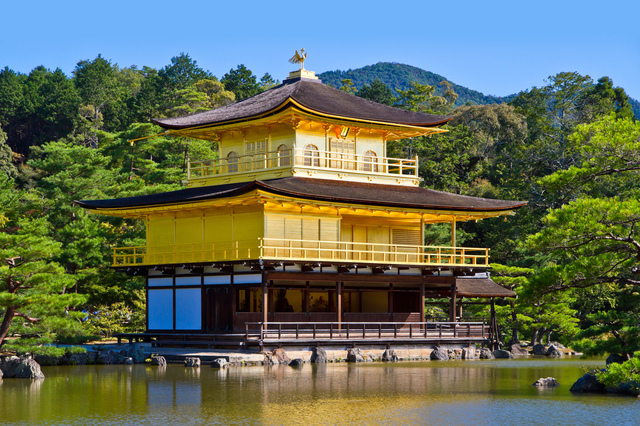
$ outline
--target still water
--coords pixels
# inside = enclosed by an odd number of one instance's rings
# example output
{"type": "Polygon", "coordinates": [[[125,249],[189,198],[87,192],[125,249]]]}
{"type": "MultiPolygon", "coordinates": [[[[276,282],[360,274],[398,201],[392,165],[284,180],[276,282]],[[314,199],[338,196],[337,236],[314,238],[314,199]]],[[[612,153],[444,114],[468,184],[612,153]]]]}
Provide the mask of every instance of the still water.
{"type": "Polygon", "coordinates": [[[640,425],[640,398],[607,395],[571,395],[569,388],[587,369],[604,367],[604,360],[570,360],[526,359],[431,362],[307,365],[297,370],[287,366],[263,367],[235,367],[219,371],[206,366],[196,370],[172,364],[165,368],[142,365],[44,367],[45,380],[37,381],[0,379],[0,424],[128,425],[133,424],[163,425],[246,424],[421,424],[473,425],[494,424],[640,425]],[[561,384],[559,388],[540,390],[531,385],[537,378],[554,376],[561,384]]]}

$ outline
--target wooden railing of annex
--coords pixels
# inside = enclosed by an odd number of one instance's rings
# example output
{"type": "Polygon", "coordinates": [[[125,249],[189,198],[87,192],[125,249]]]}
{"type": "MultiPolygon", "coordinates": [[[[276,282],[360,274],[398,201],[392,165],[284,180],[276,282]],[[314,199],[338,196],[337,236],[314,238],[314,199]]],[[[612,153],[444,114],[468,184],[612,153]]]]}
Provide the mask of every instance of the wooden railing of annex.
{"type": "Polygon", "coordinates": [[[256,240],[238,241],[215,243],[182,244],[150,247],[145,246],[113,248],[113,267],[124,266],[152,265],[260,259],[325,262],[343,262],[414,265],[419,266],[476,266],[489,267],[489,248],[483,248],[407,245],[354,242],[321,241],[290,239],[260,238],[256,240]]]}
{"type": "Polygon", "coordinates": [[[311,341],[319,339],[323,340],[354,341],[358,340],[372,342],[377,340],[412,339],[452,340],[459,339],[484,341],[491,337],[491,332],[487,322],[343,322],[266,322],[247,322],[245,326],[245,341],[272,342],[311,341]]]}
{"type": "Polygon", "coordinates": [[[187,178],[194,179],[216,176],[252,173],[269,169],[288,168],[295,166],[314,169],[327,169],[345,172],[358,172],[372,174],[418,176],[418,157],[411,159],[404,159],[353,154],[295,148],[291,149],[217,159],[200,161],[188,161],[187,178]]]}

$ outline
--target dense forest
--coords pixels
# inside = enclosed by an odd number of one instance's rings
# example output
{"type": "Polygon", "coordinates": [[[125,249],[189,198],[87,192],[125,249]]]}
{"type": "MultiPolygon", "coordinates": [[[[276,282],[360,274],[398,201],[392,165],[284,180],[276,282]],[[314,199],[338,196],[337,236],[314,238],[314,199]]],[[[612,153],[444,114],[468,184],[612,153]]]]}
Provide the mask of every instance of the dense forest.
{"type": "MultiPolygon", "coordinates": [[[[518,293],[518,299],[499,302],[498,311],[504,343],[559,340],[590,353],[618,352],[630,356],[640,348],[640,129],[627,94],[607,77],[597,79],[566,71],[549,77],[544,86],[531,88],[505,99],[493,98],[452,84],[442,77],[412,67],[381,63],[356,71],[323,73],[325,82],[362,97],[409,110],[454,116],[445,134],[390,143],[388,156],[418,155],[425,187],[483,197],[530,201],[528,206],[504,222],[494,219],[462,224],[459,237],[466,246],[492,247],[493,278],[518,293]]],[[[73,205],[73,200],[123,197],[177,189],[185,175],[185,158],[213,158],[216,154],[215,142],[158,136],[131,145],[127,140],[159,133],[149,118],[176,116],[218,107],[250,97],[278,84],[268,73],[259,78],[241,64],[218,79],[187,55],[181,53],[162,69],[129,67],[123,69],[102,56],[79,62],[71,75],[39,66],[26,75],[7,68],[0,71],[0,259],[0,345],[16,351],[48,351],[47,342],[80,342],[126,330],[139,330],[144,327],[143,279],[109,270],[111,247],[144,245],[144,225],[135,221],[90,215],[73,205]]],[[[424,244],[438,244],[443,238],[440,227],[431,227],[424,244]]]]}

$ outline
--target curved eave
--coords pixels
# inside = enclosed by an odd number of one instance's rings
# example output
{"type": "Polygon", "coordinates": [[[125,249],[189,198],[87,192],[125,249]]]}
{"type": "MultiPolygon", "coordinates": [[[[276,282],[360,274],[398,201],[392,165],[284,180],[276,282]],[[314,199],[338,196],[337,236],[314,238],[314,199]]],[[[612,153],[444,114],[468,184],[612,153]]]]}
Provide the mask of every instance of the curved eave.
{"type": "MultiPolygon", "coordinates": [[[[256,197],[262,195],[285,197],[290,201],[303,204],[310,202],[323,203],[338,208],[351,208],[356,207],[366,209],[395,209],[403,211],[410,210],[419,213],[427,211],[445,215],[462,215],[466,213],[473,213],[468,219],[505,215],[525,206],[528,202],[518,202],[505,206],[462,207],[443,204],[435,205],[401,202],[389,202],[305,193],[278,188],[261,181],[255,181],[239,186],[234,185],[228,190],[211,194],[204,193],[188,196],[189,189],[184,198],[177,197],[151,202],[132,203],[124,206],[106,205],[105,202],[110,200],[84,201],[75,201],[74,203],[95,213],[116,216],[139,216],[155,211],[163,211],[190,208],[204,208],[217,200],[225,200],[225,203],[242,203],[248,193],[255,192],[252,196],[256,197]]],[[[206,188],[197,188],[201,190],[206,188]]]]}
{"type": "MultiPolygon", "coordinates": [[[[429,130],[434,133],[436,129],[454,118],[449,116],[446,119],[430,123],[408,123],[373,120],[370,119],[329,114],[309,107],[290,97],[276,107],[262,113],[224,121],[212,122],[195,126],[183,126],[166,124],[162,123],[156,119],[150,119],[153,123],[163,128],[174,131],[190,131],[213,128],[248,122],[275,115],[295,106],[308,114],[324,118],[358,123],[397,127],[422,131],[429,130]]],[[[437,132],[446,132],[446,130],[438,129],[437,132]]]]}
{"type": "Polygon", "coordinates": [[[299,193],[292,191],[285,191],[275,188],[267,186],[264,182],[257,182],[261,184],[265,191],[272,194],[288,197],[292,197],[300,201],[308,200],[335,203],[339,203],[347,205],[362,205],[364,208],[369,207],[383,207],[403,209],[436,211],[457,213],[472,212],[503,213],[511,212],[526,206],[529,202],[521,202],[516,205],[492,208],[488,208],[484,207],[480,208],[452,206],[446,205],[437,206],[407,203],[379,202],[367,200],[367,201],[327,196],[310,196],[309,194],[299,193]]]}

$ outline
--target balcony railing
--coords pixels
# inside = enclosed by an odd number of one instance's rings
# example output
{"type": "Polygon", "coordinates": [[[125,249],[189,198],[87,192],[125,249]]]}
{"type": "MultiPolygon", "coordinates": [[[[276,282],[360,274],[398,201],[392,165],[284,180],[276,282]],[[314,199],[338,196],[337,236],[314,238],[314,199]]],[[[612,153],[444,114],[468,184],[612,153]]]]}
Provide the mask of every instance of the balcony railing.
{"type": "Polygon", "coordinates": [[[418,176],[418,163],[417,156],[413,159],[400,159],[396,158],[333,152],[297,148],[292,150],[273,151],[257,154],[239,156],[235,157],[201,161],[188,161],[188,179],[193,179],[217,176],[253,173],[270,169],[282,169],[296,167],[324,170],[332,170],[344,172],[353,172],[377,175],[395,175],[418,176]]]}
{"type": "Polygon", "coordinates": [[[351,261],[361,263],[407,264],[430,265],[453,265],[488,266],[489,262],[488,248],[449,247],[443,246],[421,246],[377,243],[317,241],[286,239],[263,238],[261,249],[262,258],[268,258],[288,260],[333,261],[351,261]]]}
{"type": "Polygon", "coordinates": [[[321,241],[290,239],[262,238],[255,240],[238,241],[219,243],[184,244],[164,246],[113,248],[113,266],[130,266],[193,263],[219,261],[262,259],[324,262],[349,262],[379,264],[395,264],[425,266],[476,266],[489,267],[489,249],[483,248],[382,244],[359,242],[321,241]]]}

